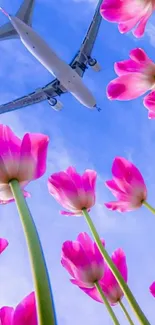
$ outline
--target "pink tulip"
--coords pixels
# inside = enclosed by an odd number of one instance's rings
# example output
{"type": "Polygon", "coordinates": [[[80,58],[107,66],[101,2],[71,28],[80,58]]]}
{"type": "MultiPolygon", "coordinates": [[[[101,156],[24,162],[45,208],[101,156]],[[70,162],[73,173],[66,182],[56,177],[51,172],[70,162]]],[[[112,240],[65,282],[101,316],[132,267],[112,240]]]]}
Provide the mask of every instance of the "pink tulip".
{"type": "MultiPolygon", "coordinates": [[[[115,63],[114,68],[116,73],[118,77],[110,82],[107,87],[107,95],[110,100],[131,100],[136,98],[144,94],[149,90],[154,89],[155,85],[155,64],[146,54],[142,49],[138,48],[134,49],[130,52],[130,60],[122,61],[115,63]]],[[[153,90],[149,95],[144,96],[144,105],[149,111],[150,109],[149,118],[155,118],[155,92],[153,90]]]]}
{"type": "MultiPolygon", "coordinates": [[[[63,243],[62,250],[62,257],[61,262],[62,264],[70,274],[72,277],[71,282],[79,286],[79,287],[83,287],[90,288],[94,286],[94,282],[99,280],[102,278],[104,271],[104,262],[103,258],[96,245],[91,239],[87,233],[80,233],[78,236],[76,241],[67,241],[63,243]]],[[[103,245],[105,245],[104,241],[102,240],[103,245]]]]}
{"type": "Polygon", "coordinates": [[[109,209],[113,210],[117,210],[121,212],[130,211],[139,208],[146,199],[147,195],[147,190],[142,176],[138,169],[130,162],[124,158],[120,157],[116,157],[113,163],[112,168],[113,180],[106,181],[106,186],[111,190],[112,194],[116,197],[118,201],[108,202],[110,203],[105,203],[106,207],[109,209]]]}
{"type": "Polygon", "coordinates": [[[150,289],[150,291],[154,298],[155,296],[155,282],[153,282],[149,289],[150,289]]]}
{"type": "Polygon", "coordinates": [[[36,179],[40,177],[45,173],[46,167],[46,159],[48,143],[49,140],[48,137],[42,134],[32,134],[28,133],[24,135],[23,139],[21,140],[15,135],[9,127],[1,124],[0,127],[0,204],[4,204],[8,202],[13,201],[13,196],[9,185],[9,181],[16,178],[19,182],[25,196],[29,196],[29,194],[24,191],[24,187],[31,181],[36,179]]]}
{"type": "MultiPolygon", "coordinates": [[[[123,293],[117,281],[109,268],[105,262],[104,276],[103,274],[103,276],[99,283],[104,293],[111,305],[114,305],[118,303],[122,298],[124,294],[123,293]]],[[[124,253],[122,249],[117,249],[112,255],[111,259],[118,269],[125,281],[126,283],[127,281],[127,269],[126,258],[124,253]]],[[[103,303],[103,301],[100,295],[96,289],[95,287],[91,288],[89,288],[81,287],[82,290],[92,298],[97,301],[103,303]]]]}
{"type": "Polygon", "coordinates": [[[8,241],[6,239],[0,238],[0,254],[3,252],[8,245],[8,241]]]}
{"type": "Polygon", "coordinates": [[[143,103],[145,107],[149,110],[148,114],[148,118],[151,119],[155,119],[155,91],[152,91],[152,92],[148,94],[148,95],[144,97],[143,103]]]}
{"type": "Polygon", "coordinates": [[[82,215],[82,209],[84,208],[88,210],[95,204],[95,191],[96,179],[97,175],[94,170],[86,170],[82,176],[76,172],[76,168],[70,167],[66,171],[62,171],[54,174],[49,177],[48,181],[48,185],[49,193],[55,198],[57,202],[71,212],[65,211],[61,211],[61,214],[68,215],[78,215],[76,216],[82,215]]]}
{"type": "Polygon", "coordinates": [[[36,309],[35,298],[34,292],[33,292],[27,296],[23,301],[19,303],[15,309],[11,307],[4,307],[0,309],[0,324],[3,325],[36,325],[38,324],[37,319],[36,309]]]}
{"type": "Polygon", "coordinates": [[[133,33],[137,38],[141,37],[144,33],[147,22],[152,14],[155,8],[155,4],[154,0],[141,0],[143,1],[135,0],[124,0],[126,1],[118,0],[104,0],[101,5],[100,12],[103,18],[111,22],[113,22],[118,23],[118,27],[120,32],[122,33],[126,33],[136,27],[133,33]]]}

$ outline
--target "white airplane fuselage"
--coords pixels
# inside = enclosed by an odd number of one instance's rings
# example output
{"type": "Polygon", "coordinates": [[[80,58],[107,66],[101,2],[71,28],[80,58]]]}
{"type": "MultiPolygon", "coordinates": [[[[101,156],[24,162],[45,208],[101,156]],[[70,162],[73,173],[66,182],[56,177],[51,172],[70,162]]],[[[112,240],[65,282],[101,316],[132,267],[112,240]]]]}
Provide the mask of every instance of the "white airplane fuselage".
{"type": "Polygon", "coordinates": [[[33,29],[18,18],[10,16],[10,20],[13,26],[19,35],[22,42],[25,46],[32,54],[51,74],[58,79],[63,86],[82,104],[87,107],[92,108],[96,108],[96,101],[90,90],[86,86],[83,82],[81,77],[77,74],[75,70],[70,67],[67,63],[57,56],[57,55],[48,45],[33,29]]]}

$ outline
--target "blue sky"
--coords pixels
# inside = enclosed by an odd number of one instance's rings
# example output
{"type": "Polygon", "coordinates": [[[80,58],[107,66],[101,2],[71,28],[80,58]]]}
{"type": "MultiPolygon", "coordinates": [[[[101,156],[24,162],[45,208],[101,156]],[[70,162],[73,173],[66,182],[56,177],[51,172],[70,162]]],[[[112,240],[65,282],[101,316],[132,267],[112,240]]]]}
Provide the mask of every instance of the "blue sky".
{"type": "MultiPolygon", "coordinates": [[[[98,174],[96,206],[91,210],[91,215],[100,234],[106,241],[107,248],[110,253],[120,246],[126,253],[129,271],[129,284],[141,306],[153,325],[155,302],[149,292],[149,286],[155,278],[155,238],[154,234],[155,224],[155,217],[143,207],[136,212],[123,214],[108,211],[104,206],[104,202],[113,199],[112,195],[104,185],[104,181],[111,178],[111,167],[114,157],[119,155],[131,160],[141,171],[148,187],[148,202],[155,206],[154,200],[155,186],[155,122],[147,119],[147,110],[143,107],[142,98],[128,102],[110,102],[106,97],[105,89],[109,81],[115,77],[113,66],[115,61],[127,59],[129,51],[135,47],[142,47],[154,60],[155,28],[153,15],[149,23],[144,37],[140,40],[136,40],[131,33],[124,35],[119,34],[116,25],[103,20],[93,53],[102,66],[102,71],[98,74],[89,69],[84,76],[84,80],[96,97],[98,105],[102,108],[102,112],[91,111],[78,103],[70,94],[63,95],[61,99],[65,107],[60,113],[56,112],[45,102],[18,111],[0,115],[0,122],[9,125],[20,137],[26,132],[40,132],[50,135],[50,141],[46,174],[39,180],[30,184],[27,188],[32,193],[32,198],[28,200],[43,246],[51,279],[59,325],[83,325],[87,322],[91,325],[112,324],[103,305],[92,300],[77,288],[70,283],[68,273],[60,266],[60,256],[62,243],[67,239],[74,240],[79,232],[88,230],[83,218],[64,217],[59,214],[60,207],[48,193],[46,183],[48,176],[73,164],[80,173],[87,168],[97,169],[98,174]]],[[[69,62],[78,49],[93,15],[96,1],[62,0],[57,1],[43,0],[36,0],[33,23],[34,28],[62,58],[69,62]]],[[[0,236],[8,239],[10,244],[6,251],[1,255],[0,278],[0,306],[7,305],[15,305],[26,295],[33,290],[28,256],[25,241],[16,208],[14,204],[0,207],[0,236]]],[[[19,40],[11,40],[0,43],[1,62],[0,67],[0,104],[23,95],[51,81],[53,77],[36,61],[19,40]]],[[[1,0],[0,5],[14,15],[22,0],[1,0]]],[[[127,324],[118,308],[114,308],[122,324],[127,324]]],[[[6,22],[6,18],[1,14],[0,19],[0,25],[6,22]]]]}

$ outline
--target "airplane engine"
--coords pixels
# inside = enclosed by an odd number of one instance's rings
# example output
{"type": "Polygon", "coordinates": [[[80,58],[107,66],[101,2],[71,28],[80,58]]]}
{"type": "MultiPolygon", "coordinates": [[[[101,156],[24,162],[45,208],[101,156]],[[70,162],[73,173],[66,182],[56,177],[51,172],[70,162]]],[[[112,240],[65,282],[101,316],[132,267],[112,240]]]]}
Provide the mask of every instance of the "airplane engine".
{"type": "Polygon", "coordinates": [[[52,98],[48,99],[48,102],[50,106],[52,106],[53,109],[57,111],[61,111],[63,107],[63,105],[60,101],[55,98],[52,98]]]}
{"type": "Polygon", "coordinates": [[[101,67],[97,61],[98,60],[90,58],[88,62],[89,66],[96,72],[97,72],[101,71],[101,67]]]}

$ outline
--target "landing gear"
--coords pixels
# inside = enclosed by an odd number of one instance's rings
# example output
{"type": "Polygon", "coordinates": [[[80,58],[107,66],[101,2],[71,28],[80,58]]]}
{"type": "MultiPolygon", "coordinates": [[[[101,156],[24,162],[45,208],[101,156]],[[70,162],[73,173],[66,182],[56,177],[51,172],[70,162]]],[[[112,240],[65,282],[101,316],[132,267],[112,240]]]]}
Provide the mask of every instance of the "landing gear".
{"type": "Polygon", "coordinates": [[[59,87],[60,85],[60,81],[58,81],[54,83],[53,88],[55,92],[56,92],[59,97],[63,92],[59,87]]]}
{"type": "Polygon", "coordinates": [[[84,73],[87,68],[88,70],[88,68],[85,63],[80,63],[79,66],[84,73]]]}
{"type": "Polygon", "coordinates": [[[87,68],[88,70],[88,68],[85,63],[82,62],[82,63],[75,61],[77,62],[74,62],[73,66],[72,64],[72,69],[76,69],[78,66],[84,73],[87,68]]]}

